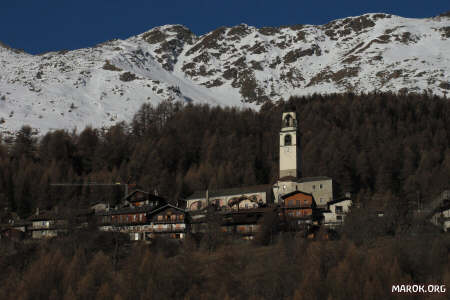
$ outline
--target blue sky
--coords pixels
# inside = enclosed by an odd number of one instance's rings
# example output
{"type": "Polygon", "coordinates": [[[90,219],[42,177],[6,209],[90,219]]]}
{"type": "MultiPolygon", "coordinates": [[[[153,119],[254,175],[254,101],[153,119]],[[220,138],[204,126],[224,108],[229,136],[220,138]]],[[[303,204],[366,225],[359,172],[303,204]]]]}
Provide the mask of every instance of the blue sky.
{"type": "Polygon", "coordinates": [[[450,0],[433,0],[423,1],[409,0],[347,1],[343,0],[325,1],[279,0],[275,1],[255,0],[229,0],[225,1],[205,0],[142,1],[138,0],[120,1],[114,0],[3,0],[0,3],[0,41],[15,48],[22,49],[30,53],[40,53],[52,50],[73,49],[92,46],[98,43],[115,38],[125,38],[145,31],[156,26],[167,24],[183,24],[199,35],[210,31],[220,26],[231,26],[242,23],[260,27],[299,24],[323,24],[335,19],[372,12],[382,12],[415,18],[431,17],[450,10],[450,0]]]}

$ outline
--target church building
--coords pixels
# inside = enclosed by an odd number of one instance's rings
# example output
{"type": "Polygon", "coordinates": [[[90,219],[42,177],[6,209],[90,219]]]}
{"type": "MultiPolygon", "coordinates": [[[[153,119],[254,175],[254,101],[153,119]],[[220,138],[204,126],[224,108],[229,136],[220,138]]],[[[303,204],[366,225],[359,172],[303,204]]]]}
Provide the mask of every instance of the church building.
{"type": "Polygon", "coordinates": [[[186,209],[189,211],[195,211],[202,210],[212,205],[222,210],[234,210],[251,209],[265,206],[273,204],[278,205],[283,205],[282,196],[296,191],[300,191],[312,195],[318,208],[327,208],[327,203],[333,200],[332,178],[326,177],[302,177],[301,140],[298,125],[297,116],[295,112],[291,111],[282,113],[282,125],[280,133],[279,156],[279,179],[272,185],[265,185],[205,191],[197,191],[192,195],[186,199],[186,209]]]}
{"type": "Polygon", "coordinates": [[[301,191],[313,195],[317,207],[322,208],[327,207],[327,203],[333,200],[332,179],[324,176],[320,177],[302,177],[301,146],[301,137],[299,131],[297,117],[296,113],[291,111],[282,113],[282,124],[280,134],[279,172],[279,177],[277,181],[273,186],[274,202],[277,204],[282,204],[282,196],[295,191],[301,191]]]}

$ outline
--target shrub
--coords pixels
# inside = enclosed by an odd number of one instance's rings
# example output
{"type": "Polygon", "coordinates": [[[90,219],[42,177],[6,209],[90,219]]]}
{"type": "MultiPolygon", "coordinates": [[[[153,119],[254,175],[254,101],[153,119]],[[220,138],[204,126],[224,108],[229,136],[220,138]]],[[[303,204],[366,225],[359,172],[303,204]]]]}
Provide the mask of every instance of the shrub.
{"type": "Polygon", "coordinates": [[[111,64],[109,60],[106,60],[106,61],[102,68],[105,70],[114,71],[121,71],[123,70],[119,68],[112,64],[111,64]]]}
{"type": "Polygon", "coordinates": [[[126,82],[135,80],[136,79],[137,79],[136,75],[134,73],[128,72],[126,72],[121,74],[119,79],[122,81],[126,82]]]}

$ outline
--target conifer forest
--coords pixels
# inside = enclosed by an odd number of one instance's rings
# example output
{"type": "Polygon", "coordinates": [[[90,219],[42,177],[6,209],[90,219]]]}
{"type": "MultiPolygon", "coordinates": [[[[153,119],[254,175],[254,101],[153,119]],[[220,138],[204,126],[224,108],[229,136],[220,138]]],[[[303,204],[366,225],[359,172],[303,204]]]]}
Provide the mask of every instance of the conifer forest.
{"type": "MultiPolygon", "coordinates": [[[[375,93],[358,95],[349,93],[295,97],[283,102],[267,102],[258,110],[163,102],[157,106],[144,104],[129,123],[119,123],[109,128],[81,128],[71,131],[57,130],[40,135],[31,127],[23,126],[16,136],[0,136],[0,205],[24,219],[33,214],[37,208],[82,209],[100,200],[118,203],[124,194],[123,186],[89,186],[82,183],[126,183],[156,193],[175,205],[182,205],[184,199],[197,190],[225,188],[274,183],[278,177],[280,116],[286,109],[298,112],[303,176],[330,176],[336,196],[350,191],[355,205],[334,238],[324,238],[325,232],[310,240],[291,233],[273,233],[270,229],[274,219],[265,216],[263,230],[253,241],[236,240],[215,231],[201,239],[187,238],[182,242],[159,239],[150,244],[131,242],[119,233],[101,232],[91,227],[52,240],[19,242],[0,241],[0,299],[305,299],[390,299],[397,296],[390,291],[393,284],[412,283],[445,285],[450,290],[450,236],[429,222],[414,217],[413,210],[432,202],[442,191],[450,189],[450,103],[448,99],[426,94],[375,93]],[[56,183],[81,183],[75,186],[51,185],[56,183]],[[375,217],[382,210],[385,218],[375,217]]],[[[445,295],[400,295],[408,299],[447,299],[445,295]]]]}

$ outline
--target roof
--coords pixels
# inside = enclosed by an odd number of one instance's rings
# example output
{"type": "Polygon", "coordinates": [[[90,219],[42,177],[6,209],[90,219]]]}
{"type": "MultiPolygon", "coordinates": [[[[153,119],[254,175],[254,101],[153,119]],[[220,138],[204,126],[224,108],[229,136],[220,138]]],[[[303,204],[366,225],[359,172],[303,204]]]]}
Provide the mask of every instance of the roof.
{"type": "Polygon", "coordinates": [[[444,212],[445,211],[450,210],[450,202],[447,203],[447,202],[442,205],[438,207],[434,210],[433,209],[433,214],[438,213],[444,212]]]}
{"type": "Polygon", "coordinates": [[[332,178],[325,176],[320,176],[316,177],[308,177],[300,178],[297,182],[301,183],[302,182],[308,182],[319,181],[328,180],[332,180],[332,178]]]}
{"type": "Polygon", "coordinates": [[[305,177],[299,178],[292,176],[286,176],[281,178],[277,181],[292,181],[300,183],[306,182],[310,182],[328,180],[332,180],[332,178],[325,176],[309,177],[305,177]]]}
{"type": "Polygon", "coordinates": [[[25,220],[16,220],[18,221],[14,221],[11,225],[13,227],[20,227],[24,226],[31,225],[31,221],[25,220]]]}
{"type": "Polygon", "coordinates": [[[106,211],[102,211],[96,214],[99,215],[112,215],[129,214],[140,213],[151,212],[159,208],[160,207],[156,206],[144,205],[145,206],[131,207],[126,207],[118,209],[111,209],[106,211]]]}
{"type": "MultiPolygon", "coordinates": [[[[223,196],[240,195],[249,193],[266,192],[271,191],[272,187],[272,185],[265,184],[267,185],[262,185],[250,186],[235,188],[222,189],[212,190],[208,190],[209,197],[218,197],[223,196]]],[[[185,199],[189,200],[206,198],[206,191],[204,190],[202,191],[196,191],[190,196],[185,199]]]]}
{"type": "Polygon", "coordinates": [[[314,199],[313,195],[311,193],[307,193],[302,191],[294,191],[289,193],[288,193],[281,196],[282,199],[284,199],[291,196],[299,193],[311,196],[314,199]]]}
{"type": "MultiPolygon", "coordinates": [[[[129,200],[129,198],[133,196],[135,194],[139,192],[147,195],[148,198],[144,200],[161,200],[165,201],[165,199],[159,196],[153,195],[155,194],[149,194],[151,193],[141,190],[138,189],[134,190],[123,198],[123,200],[126,200],[130,202],[134,202],[129,200]]],[[[142,201],[142,199],[139,199],[135,201],[142,201]]]]}
{"type": "MultiPolygon", "coordinates": [[[[239,210],[221,211],[216,212],[215,217],[220,221],[222,225],[241,224],[257,224],[259,219],[263,217],[265,213],[277,211],[275,207],[269,207],[267,208],[256,208],[239,210]]],[[[204,222],[207,217],[207,213],[201,213],[189,211],[188,214],[191,218],[191,222],[196,223],[200,223],[204,222]]]]}
{"type": "Polygon", "coordinates": [[[328,202],[327,204],[330,205],[338,203],[349,200],[350,201],[352,201],[351,198],[343,197],[345,198],[336,199],[328,202]]]}
{"type": "Polygon", "coordinates": [[[167,204],[163,206],[158,208],[151,212],[153,214],[164,210],[165,209],[169,208],[173,208],[184,213],[185,213],[185,210],[170,204],[167,204]]]}
{"type": "Polygon", "coordinates": [[[44,211],[38,215],[34,214],[27,219],[30,221],[51,220],[58,220],[67,219],[67,218],[80,216],[92,214],[94,211],[90,209],[79,209],[77,210],[67,210],[62,212],[50,211],[44,211]]]}
{"type": "Polygon", "coordinates": [[[285,176],[281,178],[279,178],[279,181],[297,181],[298,179],[297,177],[291,176],[285,176]]]}

